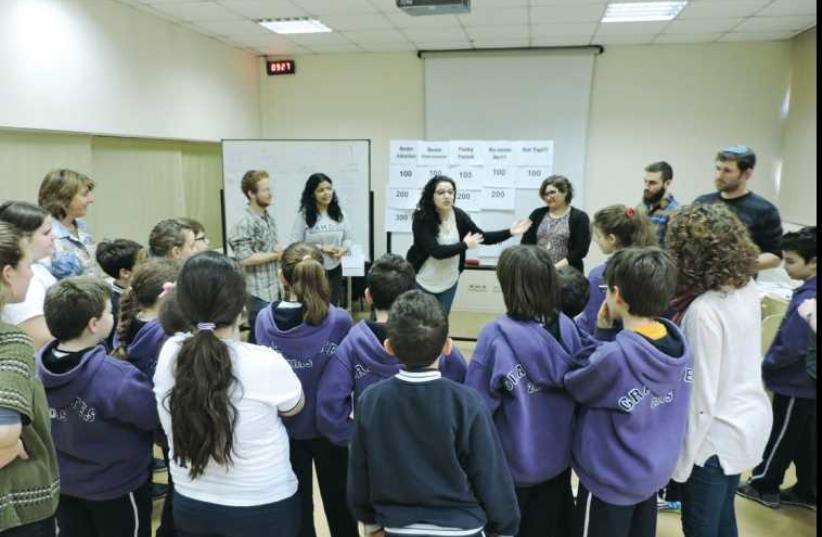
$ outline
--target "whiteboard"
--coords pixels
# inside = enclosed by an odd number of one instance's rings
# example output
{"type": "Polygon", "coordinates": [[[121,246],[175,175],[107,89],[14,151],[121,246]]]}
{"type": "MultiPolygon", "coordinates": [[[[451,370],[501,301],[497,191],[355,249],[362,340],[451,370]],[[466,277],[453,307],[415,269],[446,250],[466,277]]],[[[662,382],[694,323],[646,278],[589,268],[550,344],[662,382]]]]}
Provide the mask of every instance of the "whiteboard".
{"type": "Polygon", "coordinates": [[[242,177],[249,169],[265,170],[269,173],[274,197],[270,211],[276,222],[278,239],[283,247],[289,243],[291,230],[298,215],[301,194],[309,176],[314,173],[324,173],[330,177],[345,217],[349,220],[353,243],[361,248],[366,257],[370,259],[370,233],[371,227],[370,194],[370,140],[222,140],[223,182],[226,226],[225,235],[228,239],[235,224],[247,205],[247,200],[240,187],[242,177]]]}

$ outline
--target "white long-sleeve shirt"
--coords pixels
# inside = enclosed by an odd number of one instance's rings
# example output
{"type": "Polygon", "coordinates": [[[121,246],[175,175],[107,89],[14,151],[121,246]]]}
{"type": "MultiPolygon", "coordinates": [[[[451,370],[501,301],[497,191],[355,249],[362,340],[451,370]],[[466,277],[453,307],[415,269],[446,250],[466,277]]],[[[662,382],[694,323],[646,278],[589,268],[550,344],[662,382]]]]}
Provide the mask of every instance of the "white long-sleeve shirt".
{"type": "Polygon", "coordinates": [[[694,465],[703,466],[707,459],[716,454],[725,475],[735,475],[760,463],[772,426],[772,409],[761,378],[761,319],[759,295],[752,279],[745,287],[727,292],[709,291],[695,299],[688,308],[682,322],[682,329],[692,353],[694,374],[693,385],[686,436],[673,477],[677,482],[686,482],[694,465]]]}
{"type": "MultiPolygon", "coordinates": [[[[344,213],[341,222],[334,221],[326,212],[318,213],[317,220],[313,227],[308,227],[304,214],[300,212],[295,220],[290,237],[291,243],[302,241],[319,246],[324,245],[332,245],[350,248],[352,243],[349,222],[344,213]]],[[[340,265],[342,261],[323,253],[324,265],[325,270],[332,270],[340,265]]]]}

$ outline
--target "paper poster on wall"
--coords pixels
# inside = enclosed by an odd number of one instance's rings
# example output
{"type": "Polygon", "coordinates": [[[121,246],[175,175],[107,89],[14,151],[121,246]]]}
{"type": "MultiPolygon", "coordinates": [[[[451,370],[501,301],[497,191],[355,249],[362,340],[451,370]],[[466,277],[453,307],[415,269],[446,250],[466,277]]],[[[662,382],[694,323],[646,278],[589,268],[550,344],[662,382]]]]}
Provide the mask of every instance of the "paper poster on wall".
{"type": "Polygon", "coordinates": [[[481,205],[482,189],[464,188],[457,188],[455,205],[464,211],[473,212],[477,212],[482,209],[481,205]]]}
{"type": "Polygon", "coordinates": [[[419,153],[418,164],[422,166],[430,166],[444,168],[449,165],[450,150],[450,146],[449,142],[436,142],[422,141],[418,143],[419,153]]]}
{"type": "Polygon", "coordinates": [[[482,210],[490,210],[513,211],[515,207],[515,189],[511,188],[490,188],[486,187],[483,191],[481,203],[482,210]]]}
{"type": "Polygon", "coordinates": [[[486,151],[484,142],[476,141],[450,141],[450,164],[454,166],[479,166],[484,164],[486,151]]]}
{"type": "Polygon", "coordinates": [[[412,211],[389,209],[386,209],[385,226],[387,232],[398,233],[410,233],[412,230],[412,211]]]}
{"type": "Polygon", "coordinates": [[[553,164],[553,141],[522,141],[514,143],[515,151],[517,154],[517,165],[529,167],[551,167],[553,164]]]}
{"type": "Polygon", "coordinates": [[[419,199],[419,189],[415,187],[392,187],[387,188],[387,207],[391,209],[400,210],[413,210],[416,206],[419,199]]]}
{"type": "Polygon", "coordinates": [[[480,188],[483,186],[485,174],[485,170],[480,167],[459,166],[457,167],[450,167],[445,174],[454,180],[458,189],[463,188],[480,188]]]}
{"type": "Polygon", "coordinates": [[[392,140],[390,143],[390,162],[392,165],[413,166],[417,164],[419,152],[418,150],[419,144],[419,140],[392,140]]]}
{"type": "Polygon", "coordinates": [[[550,167],[519,167],[517,170],[517,175],[515,183],[517,188],[539,188],[544,179],[550,176],[552,172],[550,167]]]}
{"type": "Polygon", "coordinates": [[[414,164],[411,165],[391,165],[389,173],[389,184],[393,186],[411,186],[415,187],[420,186],[424,183],[424,179],[420,178],[419,168],[414,164]]]}
{"type": "Polygon", "coordinates": [[[513,142],[501,141],[486,142],[486,165],[495,167],[504,166],[511,166],[516,165],[516,158],[517,156],[514,150],[514,146],[513,142]]]}
{"type": "Polygon", "coordinates": [[[449,166],[442,165],[444,166],[421,167],[417,167],[416,175],[421,186],[423,185],[429,180],[433,177],[439,175],[444,175],[448,176],[450,172],[449,166]]]}
{"type": "Polygon", "coordinates": [[[518,168],[494,164],[484,168],[483,185],[485,186],[500,187],[512,187],[516,186],[516,179],[518,171],[518,168]]]}

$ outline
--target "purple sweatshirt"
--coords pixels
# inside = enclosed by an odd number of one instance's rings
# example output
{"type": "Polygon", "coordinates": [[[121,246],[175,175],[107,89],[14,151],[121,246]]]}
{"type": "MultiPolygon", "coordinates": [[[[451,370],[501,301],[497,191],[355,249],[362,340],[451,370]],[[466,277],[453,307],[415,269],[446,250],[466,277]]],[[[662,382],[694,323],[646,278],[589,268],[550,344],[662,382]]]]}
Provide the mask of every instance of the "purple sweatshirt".
{"type": "Polygon", "coordinates": [[[574,322],[563,314],[559,319],[560,343],[537,321],[519,321],[505,315],[485,326],[479,335],[473,357],[469,365],[465,383],[477,389],[492,413],[515,484],[520,487],[530,486],[549,480],[570,467],[575,404],[563,389],[563,377],[574,366],[573,355],[581,349],[583,343],[574,322]]]}
{"type": "Polygon", "coordinates": [[[577,326],[589,334],[593,334],[596,329],[597,316],[600,308],[605,298],[605,292],[599,287],[605,284],[604,275],[607,265],[607,261],[591,269],[588,276],[589,288],[589,299],[584,309],[575,319],[577,326]]]}
{"type": "Polygon", "coordinates": [[[810,327],[797,311],[800,304],[806,299],[816,297],[817,289],[817,278],[814,276],[795,289],[784,318],[762,364],[762,371],[764,383],[769,390],[782,395],[810,399],[817,399],[816,381],[810,377],[806,371],[806,356],[808,352],[812,332],[810,327]]]}
{"type": "Polygon", "coordinates": [[[128,361],[130,362],[148,377],[148,379],[152,382],[160,350],[167,336],[166,336],[158,319],[154,319],[145,323],[139,330],[132,340],[126,347],[126,353],[128,361]]]}
{"type": "Polygon", "coordinates": [[[351,329],[352,321],[347,311],[331,305],[327,316],[320,325],[314,326],[303,323],[289,330],[280,330],[274,321],[272,308],[270,305],[258,314],[255,327],[255,333],[258,344],[267,346],[281,353],[292,368],[302,384],[305,397],[305,405],[302,411],[294,417],[282,418],[291,439],[309,439],[321,436],[317,424],[317,398],[319,381],[329,359],[333,357],[340,343],[351,329]]]}
{"type": "MultiPolygon", "coordinates": [[[[680,356],[670,356],[662,352],[640,334],[627,330],[620,331],[613,340],[594,347],[587,347],[575,357],[582,367],[565,375],[565,389],[580,404],[572,449],[572,465],[581,482],[596,497],[610,504],[628,506],[648,499],[668,482],[675,468],[686,430],[693,372],[690,353],[680,330],[670,321],[659,319],[667,328],[669,335],[681,342],[683,351],[680,356]]],[[[614,335],[598,331],[597,337],[614,335]]]]}
{"type": "MultiPolygon", "coordinates": [[[[348,445],[353,433],[352,406],[367,387],[381,380],[393,377],[401,370],[401,363],[383,349],[383,344],[364,320],[354,326],[338,348],[337,352],[328,364],[321,380],[317,405],[317,422],[320,432],[332,442],[338,445],[348,445]]],[[[443,377],[459,383],[465,381],[466,365],[464,358],[454,345],[451,354],[439,357],[439,369],[443,377]]]]}
{"type": "Polygon", "coordinates": [[[45,388],[51,416],[51,431],[57,453],[61,482],[61,494],[97,501],[113,499],[127,494],[145,484],[150,476],[152,433],[159,425],[156,403],[151,384],[144,374],[127,362],[108,356],[102,344],[87,352],[76,367],[63,374],[53,374],[43,366],[42,355],[58,344],[54,341],[41,349],[37,356],[38,373],[45,388]]]}

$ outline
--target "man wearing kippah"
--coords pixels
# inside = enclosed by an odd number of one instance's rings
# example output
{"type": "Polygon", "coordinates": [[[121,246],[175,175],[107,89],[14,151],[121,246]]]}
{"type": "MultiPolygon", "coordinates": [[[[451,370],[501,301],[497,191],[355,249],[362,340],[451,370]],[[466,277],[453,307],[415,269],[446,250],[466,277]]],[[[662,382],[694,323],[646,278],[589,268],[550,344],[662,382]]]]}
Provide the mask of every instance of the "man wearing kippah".
{"type": "Polygon", "coordinates": [[[782,232],[781,219],[777,208],[763,197],[748,190],[748,181],[753,173],[756,162],[756,156],[752,149],[746,146],[735,145],[724,148],[718,152],[716,159],[715,183],[717,192],[699,196],[694,203],[714,203],[723,202],[736,214],[749,230],[752,240],[760,249],[757,265],[758,270],[777,268],[781,262],[781,242],[782,232]]]}

